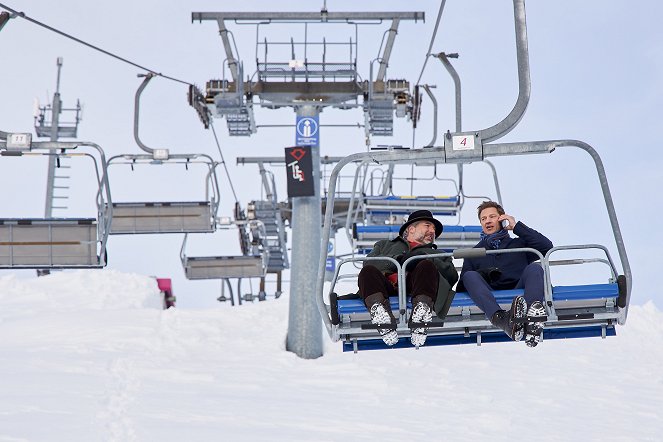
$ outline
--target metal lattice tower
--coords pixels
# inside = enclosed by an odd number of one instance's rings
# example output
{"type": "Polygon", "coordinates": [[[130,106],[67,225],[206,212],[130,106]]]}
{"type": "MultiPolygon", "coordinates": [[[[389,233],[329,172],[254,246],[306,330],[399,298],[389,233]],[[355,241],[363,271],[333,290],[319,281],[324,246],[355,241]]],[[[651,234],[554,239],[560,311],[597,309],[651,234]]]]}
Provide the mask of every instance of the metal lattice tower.
{"type": "MultiPolygon", "coordinates": [[[[62,57],[57,57],[57,71],[56,90],[53,96],[52,104],[38,107],[35,111],[35,130],[37,137],[48,137],[50,141],[55,142],[62,138],[76,138],[81,114],[81,106],[78,100],[75,108],[63,108],[60,96],[60,79],[63,62],[62,57]],[[75,113],[73,121],[66,121],[59,119],[64,112],[75,113]]],[[[65,201],[69,198],[66,192],[70,187],[65,182],[70,178],[67,174],[70,166],[54,155],[49,155],[48,165],[44,216],[48,219],[53,217],[53,210],[67,210],[65,201]]],[[[39,275],[49,274],[48,270],[37,271],[39,275]]],[[[54,149],[51,153],[55,153],[54,149]]]]}

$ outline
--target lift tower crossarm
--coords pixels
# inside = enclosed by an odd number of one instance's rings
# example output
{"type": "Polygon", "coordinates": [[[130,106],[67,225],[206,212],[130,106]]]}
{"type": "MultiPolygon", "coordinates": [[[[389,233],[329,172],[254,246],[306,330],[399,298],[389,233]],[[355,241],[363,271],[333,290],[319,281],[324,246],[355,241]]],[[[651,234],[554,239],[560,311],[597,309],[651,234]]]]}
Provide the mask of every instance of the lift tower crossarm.
{"type": "Polygon", "coordinates": [[[238,82],[237,58],[233,52],[224,20],[245,21],[290,22],[296,21],[307,22],[340,22],[375,21],[392,20],[392,24],[389,30],[389,34],[381,60],[377,80],[384,80],[385,74],[398,26],[401,20],[425,21],[425,12],[331,12],[323,11],[319,13],[305,12],[269,12],[265,13],[255,12],[192,12],[192,21],[212,20],[217,22],[228,62],[229,69],[234,82],[238,82]]]}
{"type": "Polygon", "coordinates": [[[347,22],[364,21],[403,20],[425,21],[425,12],[326,12],[322,12],[209,12],[192,12],[192,21],[214,20],[219,22],[224,20],[247,21],[283,22],[302,21],[347,22]]]}

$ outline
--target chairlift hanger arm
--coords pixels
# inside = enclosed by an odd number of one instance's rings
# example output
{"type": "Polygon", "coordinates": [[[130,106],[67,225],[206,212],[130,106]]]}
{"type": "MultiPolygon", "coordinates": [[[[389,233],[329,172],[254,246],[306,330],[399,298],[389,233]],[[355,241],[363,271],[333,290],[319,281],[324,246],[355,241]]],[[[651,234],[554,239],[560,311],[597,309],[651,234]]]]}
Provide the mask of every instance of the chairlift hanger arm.
{"type": "Polygon", "coordinates": [[[527,39],[526,18],[524,0],[513,0],[516,37],[516,45],[517,65],[519,84],[519,92],[517,100],[512,110],[502,121],[493,126],[480,131],[481,138],[484,142],[488,142],[496,140],[508,134],[519,122],[522,118],[527,108],[531,92],[530,69],[528,57],[528,46],[527,39]]]}
{"type": "Polygon", "coordinates": [[[144,145],[140,139],[139,134],[139,117],[140,101],[140,97],[143,91],[149,82],[156,74],[150,73],[144,75],[144,79],[137,91],[135,95],[134,120],[134,137],[136,142],[140,148],[150,154],[154,154],[155,150],[144,145]]]}

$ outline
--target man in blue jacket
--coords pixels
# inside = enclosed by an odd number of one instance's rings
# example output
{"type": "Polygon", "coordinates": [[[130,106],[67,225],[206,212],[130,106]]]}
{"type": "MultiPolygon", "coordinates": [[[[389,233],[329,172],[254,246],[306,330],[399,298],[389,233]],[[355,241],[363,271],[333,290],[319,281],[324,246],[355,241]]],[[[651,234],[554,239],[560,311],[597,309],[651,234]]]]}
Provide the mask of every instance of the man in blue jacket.
{"type": "MultiPolygon", "coordinates": [[[[464,260],[457,291],[465,290],[473,301],[485,314],[492,324],[501,329],[513,340],[518,341],[524,337],[528,346],[533,347],[541,342],[546,311],[544,305],[544,273],[541,265],[535,262],[539,259],[535,253],[524,252],[516,253],[488,254],[479,258],[468,258],[464,260]],[[516,296],[509,311],[501,310],[491,290],[524,289],[524,296],[516,296]]],[[[532,248],[545,255],[553,246],[552,242],[543,235],[507,214],[499,204],[493,201],[486,201],[478,206],[478,215],[483,231],[481,241],[474,247],[489,250],[524,248],[532,248]],[[509,236],[510,230],[515,234],[516,238],[509,236]]]]}

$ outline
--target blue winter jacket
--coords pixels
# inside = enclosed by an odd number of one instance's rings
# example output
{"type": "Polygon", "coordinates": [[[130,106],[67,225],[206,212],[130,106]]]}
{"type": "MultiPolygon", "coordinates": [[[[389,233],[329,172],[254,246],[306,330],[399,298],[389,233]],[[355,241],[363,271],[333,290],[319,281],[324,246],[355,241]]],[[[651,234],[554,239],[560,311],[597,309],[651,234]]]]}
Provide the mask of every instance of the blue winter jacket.
{"type": "MultiPolygon", "coordinates": [[[[457,291],[465,291],[462,281],[465,272],[498,267],[501,272],[501,277],[489,284],[494,290],[514,289],[526,266],[539,259],[536,254],[529,252],[518,253],[492,254],[477,258],[465,258],[463,265],[457,291]]],[[[509,237],[501,240],[498,249],[533,248],[545,255],[553,246],[552,242],[542,234],[518,221],[512,231],[517,237],[509,237]]],[[[483,239],[474,248],[492,249],[483,239]]]]}

